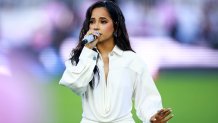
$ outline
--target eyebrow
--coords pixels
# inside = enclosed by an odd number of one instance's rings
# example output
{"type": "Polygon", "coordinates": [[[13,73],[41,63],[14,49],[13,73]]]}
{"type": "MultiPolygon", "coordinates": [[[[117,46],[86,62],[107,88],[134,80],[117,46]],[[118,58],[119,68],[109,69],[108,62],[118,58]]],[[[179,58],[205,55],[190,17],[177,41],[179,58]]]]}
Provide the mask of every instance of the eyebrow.
{"type": "MultiPolygon", "coordinates": [[[[109,20],[105,17],[100,17],[99,19],[105,20],[103,19],[109,20]]],[[[94,19],[96,18],[91,17],[90,20],[94,19]]]]}

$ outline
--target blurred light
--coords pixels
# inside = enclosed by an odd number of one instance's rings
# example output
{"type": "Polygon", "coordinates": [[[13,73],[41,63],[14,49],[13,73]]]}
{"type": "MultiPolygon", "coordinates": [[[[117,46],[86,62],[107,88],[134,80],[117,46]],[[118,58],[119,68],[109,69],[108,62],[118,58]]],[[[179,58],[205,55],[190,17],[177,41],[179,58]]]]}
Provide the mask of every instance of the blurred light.
{"type": "Polygon", "coordinates": [[[73,48],[75,48],[78,42],[76,39],[77,38],[66,38],[68,39],[64,40],[60,47],[60,56],[63,63],[70,58],[70,55],[73,48]]]}
{"type": "Polygon", "coordinates": [[[42,50],[39,56],[39,59],[40,61],[48,72],[54,74],[56,72],[56,68],[58,65],[58,55],[56,53],[54,49],[50,48],[45,48],[47,49],[42,50]]]}
{"type": "Polygon", "coordinates": [[[0,75],[3,74],[1,75],[11,76],[11,73],[7,66],[1,65],[0,66],[0,75]]]}

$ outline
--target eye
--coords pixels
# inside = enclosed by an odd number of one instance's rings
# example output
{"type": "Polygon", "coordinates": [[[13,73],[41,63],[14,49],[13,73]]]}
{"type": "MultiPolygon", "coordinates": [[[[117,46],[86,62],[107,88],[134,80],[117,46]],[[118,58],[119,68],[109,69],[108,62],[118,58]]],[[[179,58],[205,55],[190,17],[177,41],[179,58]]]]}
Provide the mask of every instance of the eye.
{"type": "Polygon", "coordinates": [[[104,20],[101,21],[102,24],[106,24],[108,22],[104,20]]]}
{"type": "Polygon", "coordinates": [[[92,24],[95,22],[92,20],[90,20],[89,23],[92,24]]]}

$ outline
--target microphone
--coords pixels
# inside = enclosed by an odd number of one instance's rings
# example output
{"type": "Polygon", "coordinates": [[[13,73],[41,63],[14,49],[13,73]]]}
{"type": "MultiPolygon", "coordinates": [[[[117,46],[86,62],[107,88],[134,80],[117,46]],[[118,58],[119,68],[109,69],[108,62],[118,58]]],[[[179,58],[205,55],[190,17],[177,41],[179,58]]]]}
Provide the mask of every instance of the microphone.
{"type": "Polygon", "coordinates": [[[89,43],[93,41],[98,37],[96,35],[98,35],[100,35],[100,33],[99,32],[95,32],[93,33],[97,34],[95,35],[94,34],[91,34],[86,36],[82,39],[82,43],[85,44],[89,43]]]}

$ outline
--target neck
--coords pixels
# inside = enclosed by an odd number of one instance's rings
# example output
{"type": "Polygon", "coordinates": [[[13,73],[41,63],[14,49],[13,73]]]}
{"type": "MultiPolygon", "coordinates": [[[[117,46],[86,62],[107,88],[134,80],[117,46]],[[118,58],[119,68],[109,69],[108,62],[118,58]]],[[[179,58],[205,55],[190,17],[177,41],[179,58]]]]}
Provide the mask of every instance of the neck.
{"type": "Polygon", "coordinates": [[[97,47],[99,51],[102,55],[106,55],[110,53],[113,49],[115,45],[114,41],[104,41],[106,42],[102,42],[98,44],[97,43],[97,47]]]}

